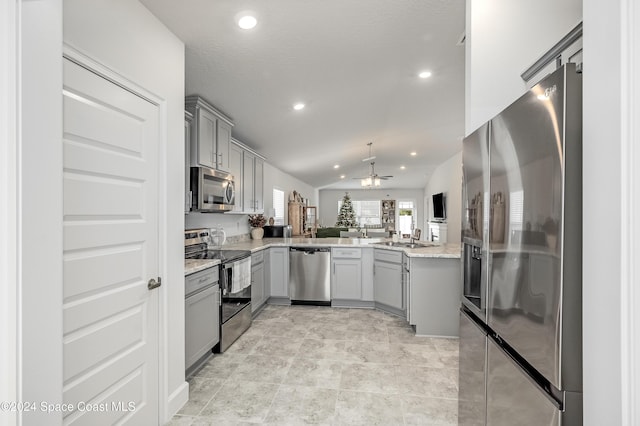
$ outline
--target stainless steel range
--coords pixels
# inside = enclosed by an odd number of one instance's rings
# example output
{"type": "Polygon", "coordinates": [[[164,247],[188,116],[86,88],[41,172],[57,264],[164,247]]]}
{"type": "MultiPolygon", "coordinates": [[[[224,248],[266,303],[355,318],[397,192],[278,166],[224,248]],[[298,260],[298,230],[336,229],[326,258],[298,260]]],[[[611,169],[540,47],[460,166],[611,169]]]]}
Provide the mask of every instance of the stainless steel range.
{"type": "Polygon", "coordinates": [[[247,250],[226,250],[220,249],[212,250],[207,247],[210,233],[209,229],[194,229],[185,231],[185,258],[190,259],[217,259],[221,261],[220,270],[221,307],[220,312],[220,342],[213,347],[214,352],[223,352],[251,326],[251,252],[247,250]]]}

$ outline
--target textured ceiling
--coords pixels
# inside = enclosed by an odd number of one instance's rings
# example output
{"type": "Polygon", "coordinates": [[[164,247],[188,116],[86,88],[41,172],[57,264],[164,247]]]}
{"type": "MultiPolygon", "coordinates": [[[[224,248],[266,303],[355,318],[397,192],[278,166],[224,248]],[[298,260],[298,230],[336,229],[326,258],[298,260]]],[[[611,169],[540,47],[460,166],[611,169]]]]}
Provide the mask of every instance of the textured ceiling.
{"type": "Polygon", "coordinates": [[[232,118],[235,124],[233,136],[266,156],[269,163],[315,187],[349,188],[360,184],[351,178],[368,175],[370,167],[362,158],[368,157],[367,142],[372,142],[376,173],[396,176],[383,183],[383,188],[422,188],[435,167],[461,149],[461,138],[464,133],[464,47],[456,44],[464,30],[464,0],[164,0],[142,0],[143,4],[186,44],[186,95],[199,94],[232,118]],[[235,24],[238,13],[251,10],[259,20],[254,30],[242,30],[235,24]],[[430,79],[418,79],[417,72],[427,69],[434,73],[430,79]],[[302,111],[293,111],[292,104],[299,101],[307,105],[302,111]],[[415,157],[408,156],[411,151],[418,152],[415,157]]]}

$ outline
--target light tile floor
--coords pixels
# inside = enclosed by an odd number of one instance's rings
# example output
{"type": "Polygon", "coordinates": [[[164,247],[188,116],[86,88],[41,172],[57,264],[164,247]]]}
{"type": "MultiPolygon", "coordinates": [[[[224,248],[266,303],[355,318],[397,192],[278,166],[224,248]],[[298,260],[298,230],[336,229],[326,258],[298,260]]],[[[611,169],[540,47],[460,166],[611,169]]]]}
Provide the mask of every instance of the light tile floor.
{"type": "Polygon", "coordinates": [[[458,340],[416,337],[405,321],[377,310],[302,306],[282,306],[268,305],[253,322],[252,327],[223,354],[214,356],[190,381],[189,401],[170,422],[170,426],[241,425],[259,424],[268,425],[457,425],[458,361],[458,340]]]}

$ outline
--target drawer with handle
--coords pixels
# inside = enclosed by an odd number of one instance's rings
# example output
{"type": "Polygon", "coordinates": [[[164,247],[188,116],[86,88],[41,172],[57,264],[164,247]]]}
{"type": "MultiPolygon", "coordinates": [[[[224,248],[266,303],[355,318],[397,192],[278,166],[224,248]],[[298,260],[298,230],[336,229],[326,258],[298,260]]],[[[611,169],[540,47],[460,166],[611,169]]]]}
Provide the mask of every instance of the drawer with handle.
{"type": "Polygon", "coordinates": [[[252,253],[251,256],[251,264],[253,265],[257,265],[264,262],[264,251],[257,251],[259,252],[252,253]]]}
{"type": "Polygon", "coordinates": [[[362,257],[362,252],[360,248],[333,248],[331,253],[333,258],[347,258],[358,259],[362,257]]]}
{"type": "Polygon", "coordinates": [[[219,266],[218,265],[195,273],[185,277],[185,297],[198,291],[203,288],[211,285],[218,282],[219,278],[219,266]]]}

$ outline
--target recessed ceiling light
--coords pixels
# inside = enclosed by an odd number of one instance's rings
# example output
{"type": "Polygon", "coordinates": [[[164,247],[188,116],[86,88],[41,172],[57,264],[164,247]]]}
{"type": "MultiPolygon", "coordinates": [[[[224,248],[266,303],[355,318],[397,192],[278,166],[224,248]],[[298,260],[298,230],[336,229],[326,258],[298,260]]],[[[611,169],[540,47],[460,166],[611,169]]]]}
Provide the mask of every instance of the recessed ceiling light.
{"type": "Polygon", "coordinates": [[[429,71],[423,71],[418,74],[418,76],[423,79],[424,79],[428,78],[432,76],[432,73],[429,71]]]}
{"type": "Polygon", "coordinates": [[[411,156],[415,156],[418,154],[415,152],[416,151],[410,153],[411,156]]]}
{"type": "Polygon", "coordinates": [[[340,178],[343,179],[346,177],[345,175],[341,175],[340,178]]]}
{"type": "Polygon", "coordinates": [[[305,104],[303,103],[297,103],[293,105],[294,110],[301,110],[305,108],[305,104]]]}
{"type": "Polygon", "coordinates": [[[338,169],[340,166],[337,164],[333,166],[334,169],[338,169]]]}
{"type": "Polygon", "coordinates": [[[254,16],[250,15],[246,15],[241,17],[238,21],[238,26],[243,29],[251,29],[255,27],[257,23],[257,19],[254,16]]]}
{"type": "Polygon", "coordinates": [[[400,167],[401,170],[405,170],[407,168],[403,165],[401,166],[400,167]]]}

